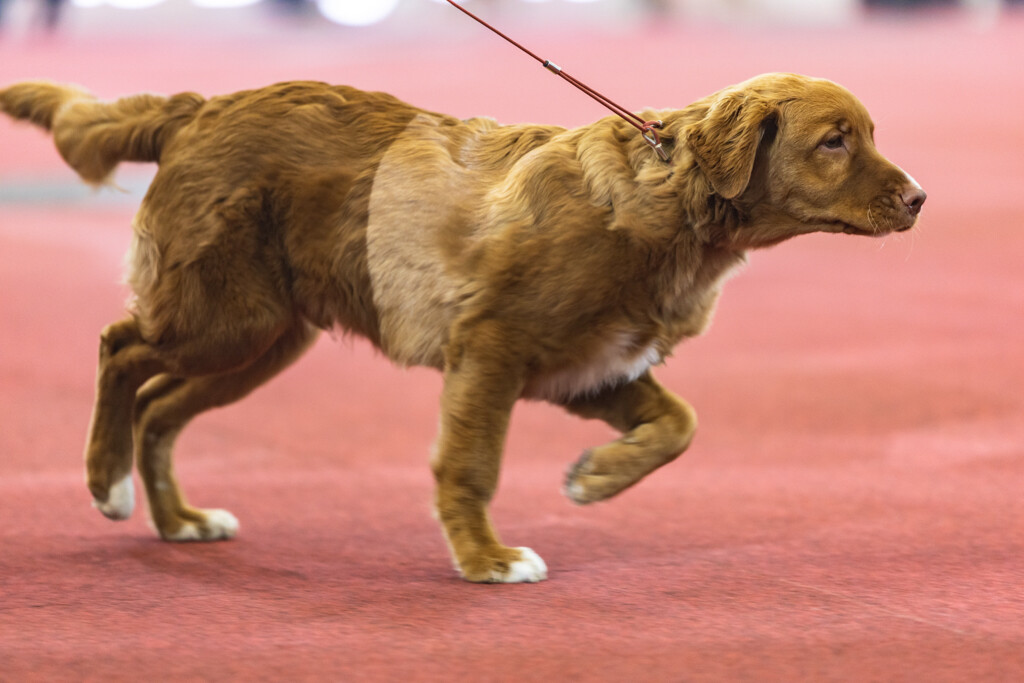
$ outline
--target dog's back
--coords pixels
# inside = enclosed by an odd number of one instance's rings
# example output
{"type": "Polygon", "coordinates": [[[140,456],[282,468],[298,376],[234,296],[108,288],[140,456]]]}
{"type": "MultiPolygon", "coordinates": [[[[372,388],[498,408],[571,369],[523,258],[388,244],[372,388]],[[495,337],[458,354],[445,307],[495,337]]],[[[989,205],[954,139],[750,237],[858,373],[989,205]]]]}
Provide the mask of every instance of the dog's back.
{"type": "Polygon", "coordinates": [[[178,142],[191,146],[200,145],[192,156],[212,153],[224,160],[226,153],[238,153],[240,144],[253,149],[247,162],[286,138],[289,145],[301,144],[292,150],[293,161],[310,164],[326,154],[336,160],[337,145],[344,145],[345,159],[373,158],[421,111],[387,94],[366,92],[344,86],[333,86],[316,82],[293,82],[206,99],[192,91],[175,95],[138,94],[104,102],[82,88],[43,81],[28,81],[0,89],[0,110],[17,120],[26,120],[52,133],[60,154],[89,183],[102,183],[121,161],[162,162],[164,149],[173,144],[184,127],[195,124],[178,142]]]}

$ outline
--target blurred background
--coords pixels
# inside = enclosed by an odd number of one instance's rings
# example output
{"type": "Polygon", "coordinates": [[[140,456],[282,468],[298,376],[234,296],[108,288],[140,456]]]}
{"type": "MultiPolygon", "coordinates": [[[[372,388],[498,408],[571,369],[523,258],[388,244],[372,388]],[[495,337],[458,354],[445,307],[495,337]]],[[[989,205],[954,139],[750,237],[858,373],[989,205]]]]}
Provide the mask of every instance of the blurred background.
{"type": "MultiPolygon", "coordinates": [[[[391,30],[422,30],[438,20],[428,5],[430,1],[444,4],[444,0],[0,0],[0,12],[9,32],[34,28],[58,28],[76,33],[109,30],[114,26],[193,27],[206,23],[224,21],[239,27],[286,17],[292,21],[314,23],[326,21],[353,28],[384,23],[391,30]]],[[[834,24],[849,21],[872,9],[904,11],[967,6],[985,21],[991,21],[1003,5],[1020,4],[1020,0],[466,0],[464,5],[521,22],[570,20],[608,27],[651,18],[756,23],[834,24]]]]}

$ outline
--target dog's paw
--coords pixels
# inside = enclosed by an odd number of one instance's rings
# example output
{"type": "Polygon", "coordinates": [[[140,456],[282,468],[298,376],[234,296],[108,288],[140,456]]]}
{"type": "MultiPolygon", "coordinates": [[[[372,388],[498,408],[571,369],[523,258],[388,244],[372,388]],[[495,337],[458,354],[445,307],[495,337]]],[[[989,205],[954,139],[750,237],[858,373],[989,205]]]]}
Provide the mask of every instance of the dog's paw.
{"type": "Polygon", "coordinates": [[[505,572],[493,572],[493,582],[502,583],[534,583],[547,579],[547,565],[535,551],[527,547],[518,547],[520,559],[512,562],[505,572]]]}
{"type": "Polygon", "coordinates": [[[547,566],[540,556],[528,547],[510,548],[499,547],[486,554],[461,564],[456,563],[456,567],[465,580],[477,583],[533,583],[545,580],[547,576],[547,566]]]}
{"type": "Polygon", "coordinates": [[[239,528],[239,523],[236,517],[228,511],[220,509],[190,510],[187,519],[180,519],[178,524],[171,528],[157,529],[164,540],[176,542],[211,541],[232,539],[237,535],[239,528]]]}
{"type": "Polygon", "coordinates": [[[129,518],[133,512],[135,503],[134,486],[130,473],[110,487],[105,501],[93,499],[93,506],[100,511],[103,515],[112,520],[124,520],[129,518]]]}
{"type": "Polygon", "coordinates": [[[562,490],[563,494],[572,502],[579,505],[583,505],[604,500],[615,495],[631,484],[632,480],[625,480],[614,472],[604,472],[599,470],[594,461],[592,450],[586,450],[580,457],[567,471],[562,490]]]}
{"type": "Polygon", "coordinates": [[[547,579],[547,565],[535,551],[527,547],[512,548],[519,553],[519,559],[509,562],[506,569],[492,569],[487,583],[534,583],[547,579]]]}

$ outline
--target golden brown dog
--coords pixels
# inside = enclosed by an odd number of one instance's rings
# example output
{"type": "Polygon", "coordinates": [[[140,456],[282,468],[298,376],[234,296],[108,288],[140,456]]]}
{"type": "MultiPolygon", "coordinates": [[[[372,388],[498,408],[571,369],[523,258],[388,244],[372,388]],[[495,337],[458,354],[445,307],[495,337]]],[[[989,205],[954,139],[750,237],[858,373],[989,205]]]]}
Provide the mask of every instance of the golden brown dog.
{"type": "Polygon", "coordinates": [[[547,568],[533,550],[502,546],[488,518],[511,408],[521,398],[546,400],[623,431],[621,439],[587,451],[568,473],[564,492],[577,504],[608,499],[684,452],[695,432],[693,408],[658,384],[649,372],[682,340],[706,329],[725,277],[751,250],[815,231],[878,235],[911,228],[926,196],[915,181],[875,150],[870,115],[852,94],[829,81],[772,73],[726,89],[680,110],[656,112],[672,161],[661,161],[632,128],[614,116],[574,130],[542,125],[500,126],[488,118],[461,120],[413,107],[388,95],[310,82],[287,83],[207,100],[191,92],[166,98],[146,94],[103,103],[80,89],[36,82],[0,89],[1,109],[52,131],[61,155],[86,181],[102,183],[121,160],[159,162],[159,168],[135,221],[128,279],[136,297],[129,316],[102,332],[96,398],[86,450],[87,480],[97,507],[110,518],[123,519],[134,509],[131,469],[134,452],[157,530],[167,541],[232,538],[239,526],[230,512],[189,507],[176,483],[171,460],[175,437],[200,412],[238,400],[298,358],[320,330],[338,327],[365,336],[398,364],[431,366],[445,373],[440,428],[433,460],[437,511],[459,572],[469,581],[516,582],[544,580],[547,568]]]}

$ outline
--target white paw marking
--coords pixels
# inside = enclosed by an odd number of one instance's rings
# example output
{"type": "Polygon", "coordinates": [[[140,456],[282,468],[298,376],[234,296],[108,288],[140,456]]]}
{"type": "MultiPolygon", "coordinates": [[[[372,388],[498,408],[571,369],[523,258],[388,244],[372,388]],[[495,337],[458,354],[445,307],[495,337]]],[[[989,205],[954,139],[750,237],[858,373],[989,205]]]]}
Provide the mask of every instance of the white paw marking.
{"type": "Polygon", "coordinates": [[[134,509],[134,485],[130,474],[126,476],[111,486],[109,490],[107,501],[103,502],[93,500],[93,506],[109,519],[116,520],[124,520],[130,517],[134,509]]]}
{"type": "Polygon", "coordinates": [[[523,582],[532,583],[547,579],[547,566],[540,556],[529,547],[519,547],[521,559],[512,563],[506,573],[492,572],[492,581],[500,583],[519,583],[523,582]]]}
{"type": "Polygon", "coordinates": [[[575,482],[564,485],[562,492],[570,501],[576,504],[581,505],[586,502],[584,499],[585,490],[582,484],[575,482]]]}
{"type": "Polygon", "coordinates": [[[202,510],[206,517],[205,529],[201,529],[197,522],[187,522],[175,533],[166,535],[165,539],[171,541],[206,541],[223,540],[232,538],[238,533],[239,523],[236,517],[228,511],[220,509],[202,510]]]}

